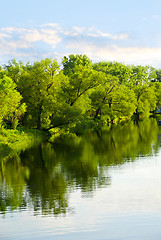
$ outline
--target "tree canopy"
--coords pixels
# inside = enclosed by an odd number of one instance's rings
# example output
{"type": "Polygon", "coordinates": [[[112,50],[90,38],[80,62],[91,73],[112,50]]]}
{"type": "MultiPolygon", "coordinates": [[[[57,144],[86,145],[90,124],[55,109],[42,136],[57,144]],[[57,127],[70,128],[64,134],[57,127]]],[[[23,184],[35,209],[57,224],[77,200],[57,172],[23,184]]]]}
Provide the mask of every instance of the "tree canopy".
{"type": "Polygon", "coordinates": [[[133,117],[142,118],[155,111],[156,107],[161,104],[161,96],[160,91],[161,87],[160,78],[160,71],[148,66],[142,66],[126,65],[122,63],[114,62],[100,62],[94,63],[85,55],[76,55],[72,54],[63,58],[60,64],[55,60],[47,58],[37,62],[24,64],[20,61],[12,60],[7,64],[0,68],[0,121],[4,120],[11,123],[15,128],[18,124],[34,128],[47,130],[56,127],[62,128],[66,130],[70,128],[74,129],[77,125],[83,125],[107,124],[118,121],[132,118],[133,117]]]}

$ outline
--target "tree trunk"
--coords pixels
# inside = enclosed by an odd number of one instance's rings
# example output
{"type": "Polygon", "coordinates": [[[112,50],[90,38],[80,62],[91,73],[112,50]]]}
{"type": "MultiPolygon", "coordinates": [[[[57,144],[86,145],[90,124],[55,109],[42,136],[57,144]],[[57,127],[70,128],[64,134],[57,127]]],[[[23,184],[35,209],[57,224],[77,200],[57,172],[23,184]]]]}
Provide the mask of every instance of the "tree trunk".
{"type": "Polygon", "coordinates": [[[101,109],[101,107],[99,107],[96,111],[96,113],[94,118],[97,118],[99,113],[101,109]]]}
{"type": "Polygon", "coordinates": [[[100,105],[99,107],[96,111],[95,117],[93,118],[97,118],[99,113],[101,110],[102,105],[105,101],[106,100],[106,96],[105,96],[102,101],[101,103],[101,107],[100,105]]]}
{"type": "Polygon", "coordinates": [[[40,130],[41,128],[41,119],[42,107],[42,103],[39,105],[38,112],[37,125],[37,129],[40,130]]]}
{"type": "Polygon", "coordinates": [[[41,128],[41,115],[39,113],[38,115],[37,128],[39,131],[41,128]]]}

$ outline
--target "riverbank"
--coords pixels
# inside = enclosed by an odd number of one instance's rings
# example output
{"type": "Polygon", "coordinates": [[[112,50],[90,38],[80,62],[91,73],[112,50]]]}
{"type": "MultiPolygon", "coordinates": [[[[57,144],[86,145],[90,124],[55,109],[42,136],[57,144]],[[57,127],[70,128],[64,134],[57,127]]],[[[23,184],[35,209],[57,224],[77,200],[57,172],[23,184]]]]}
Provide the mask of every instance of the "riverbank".
{"type": "Polygon", "coordinates": [[[32,129],[19,128],[15,130],[11,129],[4,129],[2,134],[0,136],[0,160],[12,155],[13,151],[15,153],[18,153],[34,145],[34,144],[38,144],[42,142],[45,138],[44,132],[33,129],[32,129]]]}
{"type": "Polygon", "coordinates": [[[80,140],[79,137],[80,136],[87,130],[97,130],[111,128],[111,125],[115,126],[118,124],[124,124],[130,121],[129,119],[118,119],[118,121],[114,121],[112,124],[112,122],[105,126],[102,121],[92,121],[86,122],[80,125],[79,124],[77,125],[73,128],[66,130],[68,129],[57,128],[53,128],[47,132],[34,129],[30,129],[23,127],[19,127],[15,130],[11,129],[3,129],[3,131],[1,131],[0,138],[0,160],[5,159],[14,155],[14,154],[18,154],[22,151],[26,150],[26,149],[39,144],[45,141],[49,141],[48,142],[57,144],[58,143],[64,143],[71,144],[72,141],[76,142],[80,140]]]}

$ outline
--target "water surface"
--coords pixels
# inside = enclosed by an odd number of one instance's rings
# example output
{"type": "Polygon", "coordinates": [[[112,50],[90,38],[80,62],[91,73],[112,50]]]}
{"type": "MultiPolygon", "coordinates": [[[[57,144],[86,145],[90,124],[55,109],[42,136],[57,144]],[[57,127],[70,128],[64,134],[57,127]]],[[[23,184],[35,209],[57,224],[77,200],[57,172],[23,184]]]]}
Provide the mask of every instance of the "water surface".
{"type": "Polygon", "coordinates": [[[1,162],[0,175],[0,239],[6,240],[33,239],[45,239],[94,240],[98,239],[115,240],[135,239],[144,240],[161,239],[161,147],[161,128],[154,119],[142,122],[136,123],[132,122],[105,130],[99,131],[90,131],[80,137],[71,138],[60,144],[53,145],[49,143],[41,144],[40,146],[32,148],[20,154],[1,162]]]}

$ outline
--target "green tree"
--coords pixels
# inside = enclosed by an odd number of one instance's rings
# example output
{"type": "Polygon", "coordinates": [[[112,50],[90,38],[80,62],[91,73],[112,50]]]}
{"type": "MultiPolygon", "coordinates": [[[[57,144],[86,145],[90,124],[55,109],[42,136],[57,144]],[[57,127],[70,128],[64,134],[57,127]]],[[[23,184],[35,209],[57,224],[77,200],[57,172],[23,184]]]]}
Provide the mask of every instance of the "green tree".
{"type": "Polygon", "coordinates": [[[27,64],[23,73],[22,71],[18,85],[18,89],[22,94],[24,101],[27,105],[28,112],[27,113],[27,119],[30,125],[38,129],[42,129],[42,123],[44,127],[50,125],[50,116],[52,115],[54,108],[58,103],[59,99],[58,98],[58,94],[61,84],[61,82],[64,76],[62,73],[59,73],[59,65],[56,60],[49,59],[45,59],[40,61],[33,64],[27,64]]]}
{"type": "Polygon", "coordinates": [[[156,99],[156,106],[161,106],[161,82],[159,82],[155,81],[157,82],[152,82],[151,85],[153,88],[155,93],[156,99]]]}
{"type": "Polygon", "coordinates": [[[94,118],[98,118],[98,116],[101,116],[106,115],[109,117],[111,117],[111,111],[112,99],[119,81],[117,77],[114,77],[110,75],[106,76],[106,75],[102,73],[102,81],[100,85],[93,91],[92,91],[90,95],[92,109],[92,113],[94,110],[94,118]]]}
{"type": "Polygon", "coordinates": [[[106,75],[111,75],[117,77],[119,79],[119,83],[122,84],[128,83],[132,75],[132,71],[131,66],[127,66],[121,63],[115,62],[99,62],[94,64],[93,65],[93,69],[106,73],[106,75]]]}
{"type": "Polygon", "coordinates": [[[157,82],[161,82],[161,70],[156,70],[156,74],[157,76],[156,80],[157,82]]]}
{"type": "Polygon", "coordinates": [[[68,56],[70,57],[64,56],[62,63],[63,65],[63,70],[64,74],[70,76],[70,75],[75,73],[76,67],[77,66],[81,66],[79,65],[86,67],[84,66],[89,67],[91,68],[92,66],[92,61],[85,55],[76,55],[72,54],[70,55],[68,56]]]}
{"type": "Polygon", "coordinates": [[[25,67],[22,61],[18,61],[18,62],[14,59],[12,60],[11,60],[5,65],[4,66],[5,74],[9,77],[11,78],[14,83],[18,84],[21,74],[25,69],[25,67]]]}
{"type": "Polygon", "coordinates": [[[84,122],[85,118],[90,115],[91,103],[91,98],[89,98],[89,97],[91,93],[95,88],[101,84],[105,75],[104,73],[93,70],[91,62],[86,56],[79,55],[73,56],[75,55],[70,55],[69,58],[64,57],[63,64],[64,68],[63,69],[64,74],[66,75],[68,79],[65,85],[62,86],[62,92],[64,97],[65,103],[69,106],[65,108],[67,108],[69,113],[70,108],[71,109],[73,113],[77,111],[77,117],[75,117],[75,123],[80,122],[84,122]]]}
{"type": "Polygon", "coordinates": [[[145,116],[147,116],[151,113],[149,112],[155,110],[156,106],[156,101],[157,101],[155,93],[154,88],[149,79],[149,76],[148,67],[140,66],[133,66],[133,76],[130,83],[132,84],[131,86],[136,95],[137,105],[136,109],[135,114],[139,119],[140,115],[145,116]]]}
{"type": "Polygon", "coordinates": [[[148,79],[152,82],[156,82],[157,80],[157,73],[156,69],[150,66],[148,66],[148,73],[149,71],[148,79]]]}
{"type": "Polygon", "coordinates": [[[90,90],[96,87],[99,83],[101,81],[102,75],[96,71],[92,69],[92,61],[85,55],[69,55],[69,57],[64,57],[62,62],[63,66],[63,72],[68,78],[68,83],[61,89],[63,90],[66,103],[77,108],[77,107],[84,112],[89,109],[90,102],[88,97],[90,90]]]}
{"type": "Polygon", "coordinates": [[[69,75],[68,78],[68,84],[62,88],[63,91],[65,95],[66,102],[71,106],[73,106],[79,98],[86,94],[87,92],[88,91],[94,88],[100,83],[102,76],[102,74],[89,68],[85,66],[79,65],[75,67],[75,71],[74,73],[69,75]]]}
{"type": "Polygon", "coordinates": [[[13,125],[14,129],[17,126],[19,118],[23,115],[26,110],[25,104],[21,105],[22,96],[20,94],[16,89],[16,85],[12,80],[12,79],[6,76],[5,75],[3,71],[2,71],[0,75],[1,75],[0,80],[0,122],[1,123],[3,118],[11,121],[13,125]]]}
{"type": "Polygon", "coordinates": [[[115,115],[119,118],[128,118],[132,117],[132,116],[135,111],[137,104],[137,103],[134,91],[125,85],[119,85],[116,89],[113,97],[112,104],[112,110],[114,114],[115,115]]]}

